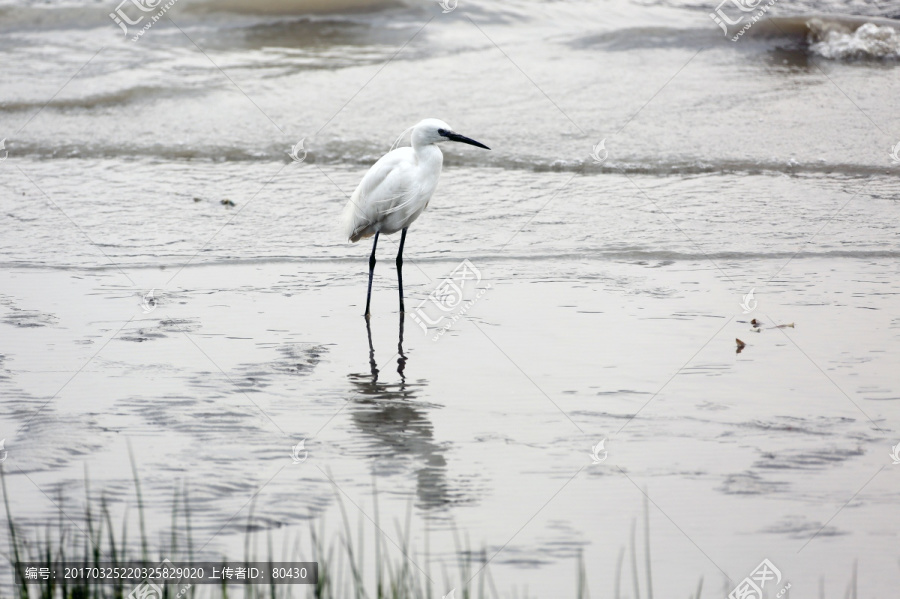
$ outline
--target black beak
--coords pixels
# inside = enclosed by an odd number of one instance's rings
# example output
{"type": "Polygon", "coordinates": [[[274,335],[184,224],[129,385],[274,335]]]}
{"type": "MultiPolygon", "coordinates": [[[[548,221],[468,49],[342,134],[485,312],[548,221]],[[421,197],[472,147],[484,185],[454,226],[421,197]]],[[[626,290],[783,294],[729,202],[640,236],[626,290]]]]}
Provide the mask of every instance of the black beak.
{"type": "Polygon", "coordinates": [[[465,143],[471,145],[485,149],[490,150],[489,147],[479,142],[465,136],[458,134],[454,132],[447,132],[443,135],[449,140],[452,141],[465,143]]]}

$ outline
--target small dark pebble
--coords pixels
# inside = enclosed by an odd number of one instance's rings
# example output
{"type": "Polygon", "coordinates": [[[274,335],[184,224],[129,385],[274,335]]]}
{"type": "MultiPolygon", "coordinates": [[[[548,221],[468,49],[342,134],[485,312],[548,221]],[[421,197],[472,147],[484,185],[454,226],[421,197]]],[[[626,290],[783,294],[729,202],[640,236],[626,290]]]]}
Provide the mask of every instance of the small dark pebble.
{"type": "Polygon", "coordinates": [[[225,206],[234,207],[235,203],[229,199],[222,199],[220,203],[225,206]]]}

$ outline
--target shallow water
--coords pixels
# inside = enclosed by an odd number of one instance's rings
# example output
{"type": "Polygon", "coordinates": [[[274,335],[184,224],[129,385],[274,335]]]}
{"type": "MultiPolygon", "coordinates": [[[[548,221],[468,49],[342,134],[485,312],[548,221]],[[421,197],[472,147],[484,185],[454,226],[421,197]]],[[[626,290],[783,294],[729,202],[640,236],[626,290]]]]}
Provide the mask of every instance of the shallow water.
{"type": "Polygon", "coordinates": [[[437,573],[455,563],[454,528],[492,555],[491,574],[501,595],[526,587],[540,598],[573,594],[576,556],[583,551],[594,596],[611,596],[617,561],[648,494],[656,596],[688,596],[704,576],[704,597],[723,596],[766,557],[779,567],[795,596],[814,596],[824,575],[828,597],[844,590],[858,558],[860,597],[889,597],[898,585],[892,446],[898,443],[898,184],[889,151],[897,143],[899,79],[891,48],[855,38],[850,22],[892,26],[890,7],[860,3],[779,4],[739,42],[729,42],[707,15],[715,7],[693,3],[464,3],[445,15],[436,4],[394,5],[337,13],[277,2],[235,14],[184,1],[137,42],[126,41],[102,4],[8,2],[0,5],[1,130],[9,156],[0,163],[0,428],[12,511],[33,532],[60,515],[51,498],[63,494],[65,514],[78,522],[86,469],[94,496],[104,492],[117,519],[136,510],[127,446],[138,464],[153,539],[168,529],[174,488],[190,488],[195,544],[210,556],[242,556],[246,528],[308,544],[307,518],[324,514],[337,525],[335,486],[355,519],[371,513],[375,485],[387,536],[400,541],[392,522],[413,508],[411,541],[431,548],[415,562],[431,572],[436,597],[458,584],[437,573]],[[341,208],[366,169],[406,127],[425,116],[437,116],[494,149],[445,147],[445,170],[435,199],[410,231],[405,251],[406,320],[398,318],[392,237],[381,242],[370,331],[362,318],[368,246],[343,243],[336,229],[341,208]],[[415,309],[466,258],[480,273],[472,306],[445,331],[420,329],[415,309]],[[806,26],[813,12],[838,34],[828,36],[806,26]],[[304,438],[309,460],[294,465],[290,448],[304,438]],[[591,449],[604,438],[608,459],[592,464],[591,449]],[[295,164],[287,152],[303,138],[306,160],[295,164]],[[608,155],[599,165],[589,155],[602,139],[608,155]]]}

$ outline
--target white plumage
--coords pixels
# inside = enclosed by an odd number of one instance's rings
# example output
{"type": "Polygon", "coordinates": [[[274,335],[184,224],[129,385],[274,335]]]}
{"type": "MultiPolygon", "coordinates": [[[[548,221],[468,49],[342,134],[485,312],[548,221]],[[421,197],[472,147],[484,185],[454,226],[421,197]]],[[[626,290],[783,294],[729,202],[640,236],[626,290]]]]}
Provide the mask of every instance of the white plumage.
{"type": "Polygon", "coordinates": [[[431,143],[427,148],[402,147],[391,151],[376,162],[365,175],[346,205],[343,216],[343,228],[346,238],[353,242],[372,236],[377,232],[392,234],[409,226],[424,210],[435,191],[442,168],[443,157],[441,151],[431,143]]]}
{"type": "Polygon", "coordinates": [[[377,232],[391,234],[403,229],[413,222],[425,208],[434,192],[442,169],[443,155],[434,143],[445,139],[436,132],[440,129],[450,131],[448,124],[436,119],[426,119],[413,127],[411,138],[412,147],[397,148],[380,158],[367,172],[346,205],[342,218],[343,228],[346,238],[353,242],[372,236],[377,232]]]}
{"type": "Polygon", "coordinates": [[[342,231],[347,239],[353,242],[375,235],[370,262],[369,288],[366,312],[368,317],[377,240],[380,233],[388,234],[403,231],[397,262],[401,298],[400,306],[403,313],[401,261],[406,230],[426,208],[436,188],[442,168],[443,156],[436,144],[445,141],[456,141],[488,149],[485,145],[456,133],[443,121],[436,119],[424,119],[411,128],[411,146],[394,149],[382,157],[369,169],[352,195],[342,214],[342,231]]]}

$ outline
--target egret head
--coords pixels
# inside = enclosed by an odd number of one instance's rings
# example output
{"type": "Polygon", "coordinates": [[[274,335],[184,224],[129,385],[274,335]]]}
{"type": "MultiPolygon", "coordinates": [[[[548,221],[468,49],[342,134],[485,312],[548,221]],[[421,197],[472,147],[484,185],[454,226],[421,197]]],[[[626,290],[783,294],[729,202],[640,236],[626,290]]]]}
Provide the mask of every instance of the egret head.
{"type": "Polygon", "coordinates": [[[429,118],[421,121],[413,128],[411,136],[411,142],[414,147],[443,142],[446,141],[452,141],[464,143],[489,150],[489,147],[479,142],[467,137],[454,132],[450,126],[444,122],[438,119],[429,118]]]}

